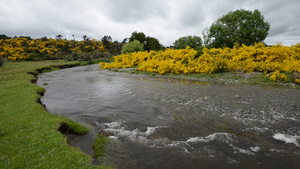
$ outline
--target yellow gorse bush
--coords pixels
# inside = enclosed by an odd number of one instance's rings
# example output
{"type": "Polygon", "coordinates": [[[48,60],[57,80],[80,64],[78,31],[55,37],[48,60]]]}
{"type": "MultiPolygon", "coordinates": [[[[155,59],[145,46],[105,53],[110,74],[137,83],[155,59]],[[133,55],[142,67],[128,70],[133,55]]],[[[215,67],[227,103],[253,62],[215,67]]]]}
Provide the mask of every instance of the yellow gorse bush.
{"type": "Polygon", "coordinates": [[[14,38],[10,39],[0,40],[0,58],[3,57],[7,57],[9,61],[10,60],[14,61],[23,60],[27,58],[33,53],[38,54],[49,55],[53,55],[58,54],[56,53],[60,51],[64,52],[69,51],[80,53],[79,54],[83,52],[90,52],[95,50],[99,50],[101,52],[105,51],[105,47],[104,46],[101,42],[94,39],[88,42],[88,43],[84,41],[74,41],[76,40],[69,41],[65,39],[62,39],[58,40],[50,38],[49,40],[44,41],[40,39],[29,40],[25,38],[14,38]]]}
{"type": "MultiPolygon", "coordinates": [[[[211,73],[227,71],[254,72],[254,71],[258,72],[271,73],[270,79],[275,80],[283,80],[287,79],[287,76],[280,72],[300,72],[300,44],[291,47],[283,46],[280,44],[269,47],[265,47],[261,42],[253,46],[237,45],[232,48],[217,48],[208,49],[204,47],[201,57],[195,58],[197,52],[189,47],[185,49],[176,50],[172,49],[167,49],[164,51],[155,51],[131,53],[115,56],[113,63],[99,63],[103,69],[137,67],[140,71],[155,72],[160,74],[173,73],[178,74],[182,73],[186,74],[193,73],[211,73]]],[[[299,83],[298,79],[295,81],[299,83]]]]}

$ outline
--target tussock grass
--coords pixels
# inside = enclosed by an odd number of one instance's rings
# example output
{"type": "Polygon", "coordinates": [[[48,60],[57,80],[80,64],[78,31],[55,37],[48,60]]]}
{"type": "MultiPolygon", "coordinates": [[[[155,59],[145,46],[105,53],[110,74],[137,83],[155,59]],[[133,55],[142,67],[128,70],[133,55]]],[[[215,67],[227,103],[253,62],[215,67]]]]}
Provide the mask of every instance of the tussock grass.
{"type": "Polygon", "coordinates": [[[94,156],[99,158],[103,157],[103,156],[105,153],[105,146],[108,142],[109,140],[109,138],[104,136],[100,134],[97,134],[95,140],[94,138],[94,142],[93,147],[95,152],[94,156]]]}
{"type": "Polygon", "coordinates": [[[91,158],[87,155],[83,153],[78,149],[67,144],[66,137],[58,131],[62,124],[67,124],[70,130],[83,134],[88,130],[68,119],[48,113],[42,105],[37,103],[41,96],[37,93],[42,93],[46,90],[30,82],[37,77],[35,77],[27,72],[38,72],[35,70],[56,65],[75,65],[80,63],[78,62],[54,61],[43,61],[39,62],[7,62],[0,69],[0,168],[105,168],[91,165],[91,158]]]}

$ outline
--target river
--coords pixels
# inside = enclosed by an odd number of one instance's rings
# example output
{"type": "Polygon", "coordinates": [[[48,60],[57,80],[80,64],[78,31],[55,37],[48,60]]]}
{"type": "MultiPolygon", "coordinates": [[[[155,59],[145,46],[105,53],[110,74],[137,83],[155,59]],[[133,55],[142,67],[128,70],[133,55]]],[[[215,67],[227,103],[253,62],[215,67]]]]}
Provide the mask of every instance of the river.
{"type": "MultiPolygon", "coordinates": [[[[49,113],[65,116],[87,126],[91,131],[86,135],[72,138],[71,144],[92,156],[93,152],[92,146],[94,137],[100,130],[113,134],[110,138],[106,150],[106,154],[103,160],[114,165],[119,168],[213,168],[299,168],[300,161],[300,90],[283,87],[228,84],[220,84],[196,81],[192,81],[168,78],[163,76],[150,76],[116,72],[100,69],[98,65],[91,65],[79,67],[60,70],[39,75],[37,84],[45,88],[46,92],[42,99],[42,103],[46,106],[49,113]]],[[[103,161],[94,160],[95,164],[103,161]]]]}

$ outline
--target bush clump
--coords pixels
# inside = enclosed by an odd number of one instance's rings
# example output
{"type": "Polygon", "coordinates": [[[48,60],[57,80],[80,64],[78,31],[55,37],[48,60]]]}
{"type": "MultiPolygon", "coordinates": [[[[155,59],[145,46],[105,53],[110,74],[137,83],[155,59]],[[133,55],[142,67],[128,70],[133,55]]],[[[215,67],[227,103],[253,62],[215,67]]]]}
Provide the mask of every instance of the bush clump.
{"type": "MultiPolygon", "coordinates": [[[[232,48],[214,48],[208,49],[204,47],[202,51],[197,53],[197,51],[188,47],[185,49],[174,50],[176,49],[167,49],[164,51],[149,51],[133,53],[128,53],[114,57],[114,63],[99,63],[101,67],[105,69],[116,68],[122,68],[137,67],[140,71],[155,72],[160,74],[173,73],[178,74],[182,73],[186,74],[193,73],[205,73],[228,72],[262,72],[269,76],[272,81],[283,81],[287,79],[284,73],[300,72],[300,61],[299,57],[300,53],[300,44],[291,47],[283,46],[280,44],[269,47],[265,47],[263,43],[259,43],[252,46],[241,45],[237,44],[232,48]]],[[[298,83],[299,79],[294,81],[298,83]]]]}
{"type": "Polygon", "coordinates": [[[135,41],[127,43],[122,47],[121,54],[130,53],[141,51],[144,51],[144,45],[137,40],[133,40],[135,41]]]}
{"type": "Polygon", "coordinates": [[[110,57],[112,55],[106,52],[112,53],[113,50],[115,54],[120,54],[119,50],[114,50],[120,48],[120,43],[116,42],[112,43],[115,45],[107,49],[105,48],[103,42],[95,40],[87,40],[81,41],[69,40],[58,38],[60,39],[49,39],[45,38],[39,39],[19,38],[15,37],[17,38],[0,39],[0,58],[6,58],[11,61],[19,61],[24,60],[28,61],[51,60],[65,59],[70,60],[81,60],[88,61],[94,58],[110,57]]]}
{"type": "Polygon", "coordinates": [[[80,53],[80,54],[76,52],[72,52],[70,56],[69,54],[65,59],[69,61],[90,61],[100,59],[107,59],[112,57],[113,55],[113,54],[106,52],[93,51],[92,53],[90,52],[86,52],[80,53]]]}

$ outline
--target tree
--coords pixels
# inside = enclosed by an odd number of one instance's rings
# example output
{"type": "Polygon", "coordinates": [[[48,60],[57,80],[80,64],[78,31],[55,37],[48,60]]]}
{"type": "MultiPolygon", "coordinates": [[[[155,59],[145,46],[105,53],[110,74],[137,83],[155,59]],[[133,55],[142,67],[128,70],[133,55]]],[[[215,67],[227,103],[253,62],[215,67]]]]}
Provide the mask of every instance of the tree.
{"type": "Polygon", "coordinates": [[[90,38],[85,35],[83,37],[84,42],[85,41],[90,41],[91,38],[90,38]]]}
{"type": "Polygon", "coordinates": [[[41,41],[44,42],[50,40],[46,37],[44,37],[40,38],[41,41]]]}
{"type": "Polygon", "coordinates": [[[189,46],[194,49],[197,50],[201,50],[202,48],[202,41],[201,37],[195,36],[184,36],[186,37],[182,37],[177,40],[173,43],[174,47],[174,49],[184,49],[188,46],[189,46]]]}
{"type": "Polygon", "coordinates": [[[106,48],[108,49],[109,48],[111,43],[112,43],[112,39],[111,36],[105,35],[101,40],[101,41],[105,47],[106,48]]]}
{"type": "Polygon", "coordinates": [[[129,42],[133,42],[134,40],[138,40],[140,43],[144,45],[144,49],[148,51],[153,50],[159,50],[163,47],[162,46],[156,38],[148,36],[146,38],[146,35],[142,32],[135,32],[137,31],[133,32],[130,38],[129,37],[129,42]]]}
{"type": "Polygon", "coordinates": [[[140,51],[144,51],[143,47],[143,43],[142,45],[138,40],[134,40],[133,42],[126,43],[122,48],[121,52],[122,54],[136,52],[140,51]]]}
{"type": "Polygon", "coordinates": [[[146,39],[146,35],[142,32],[139,32],[135,31],[135,33],[134,31],[129,39],[129,42],[133,42],[134,40],[138,40],[140,43],[145,44],[146,39]]]}
{"type": "Polygon", "coordinates": [[[19,36],[19,38],[24,38],[28,40],[34,40],[29,36],[19,36]]]}
{"type": "Polygon", "coordinates": [[[110,49],[110,53],[114,55],[120,55],[121,53],[122,47],[122,43],[121,45],[118,41],[114,41],[111,45],[110,49]]]}
{"type": "Polygon", "coordinates": [[[0,39],[5,39],[3,40],[7,39],[11,39],[11,37],[4,35],[6,34],[1,34],[0,37],[0,39]]]}
{"type": "Polygon", "coordinates": [[[144,47],[144,49],[148,51],[153,50],[157,51],[161,49],[162,47],[162,46],[156,38],[152,37],[149,37],[149,35],[146,39],[144,47]]]}
{"type": "Polygon", "coordinates": [[[114,41],[113,43],[112,38],[113,37],[106,35],[102,38],[101,37],[101,41],[103,45],[107,51],[114,55],[118,55],[122,53],[121,52],[122,44],[121,45],[118,41],[114,41]]]}
{"type": "Polygon", "coordinates": [[[57,41],[58,40],[61,40],[63,36],[59,34],[59,35],[56,36],[57,41]]]}
{"type": "Polygon", "coordinates": [[[110,50],[112,42],[112,40],[111,36],[105,35],[102,39],[101,37],[101,41],[105,48],[105,49],[110,50]]]}
{"type": "Polygon", "coordinates": [[[126,44],[129,40],[129,38],[124,38],[124,41],[123,39],[122,44],[126,44]]]}
{"type": "Polygon", "coordinates": [[[256,10],[254,12],[242,9],[241,10],[237,10],[233,12],[232,11],[225,15],[221,17],[208,28],[203,32],[204,40],[206,46],[211,47],[219,48],[220,47],[233,47],[235,43],[243,44],[248,45],[254,45],[255,43],[262,42],[267,36],[270,28],[270,24],[264,20],[264,18],[260,11],[256,10]]]}

